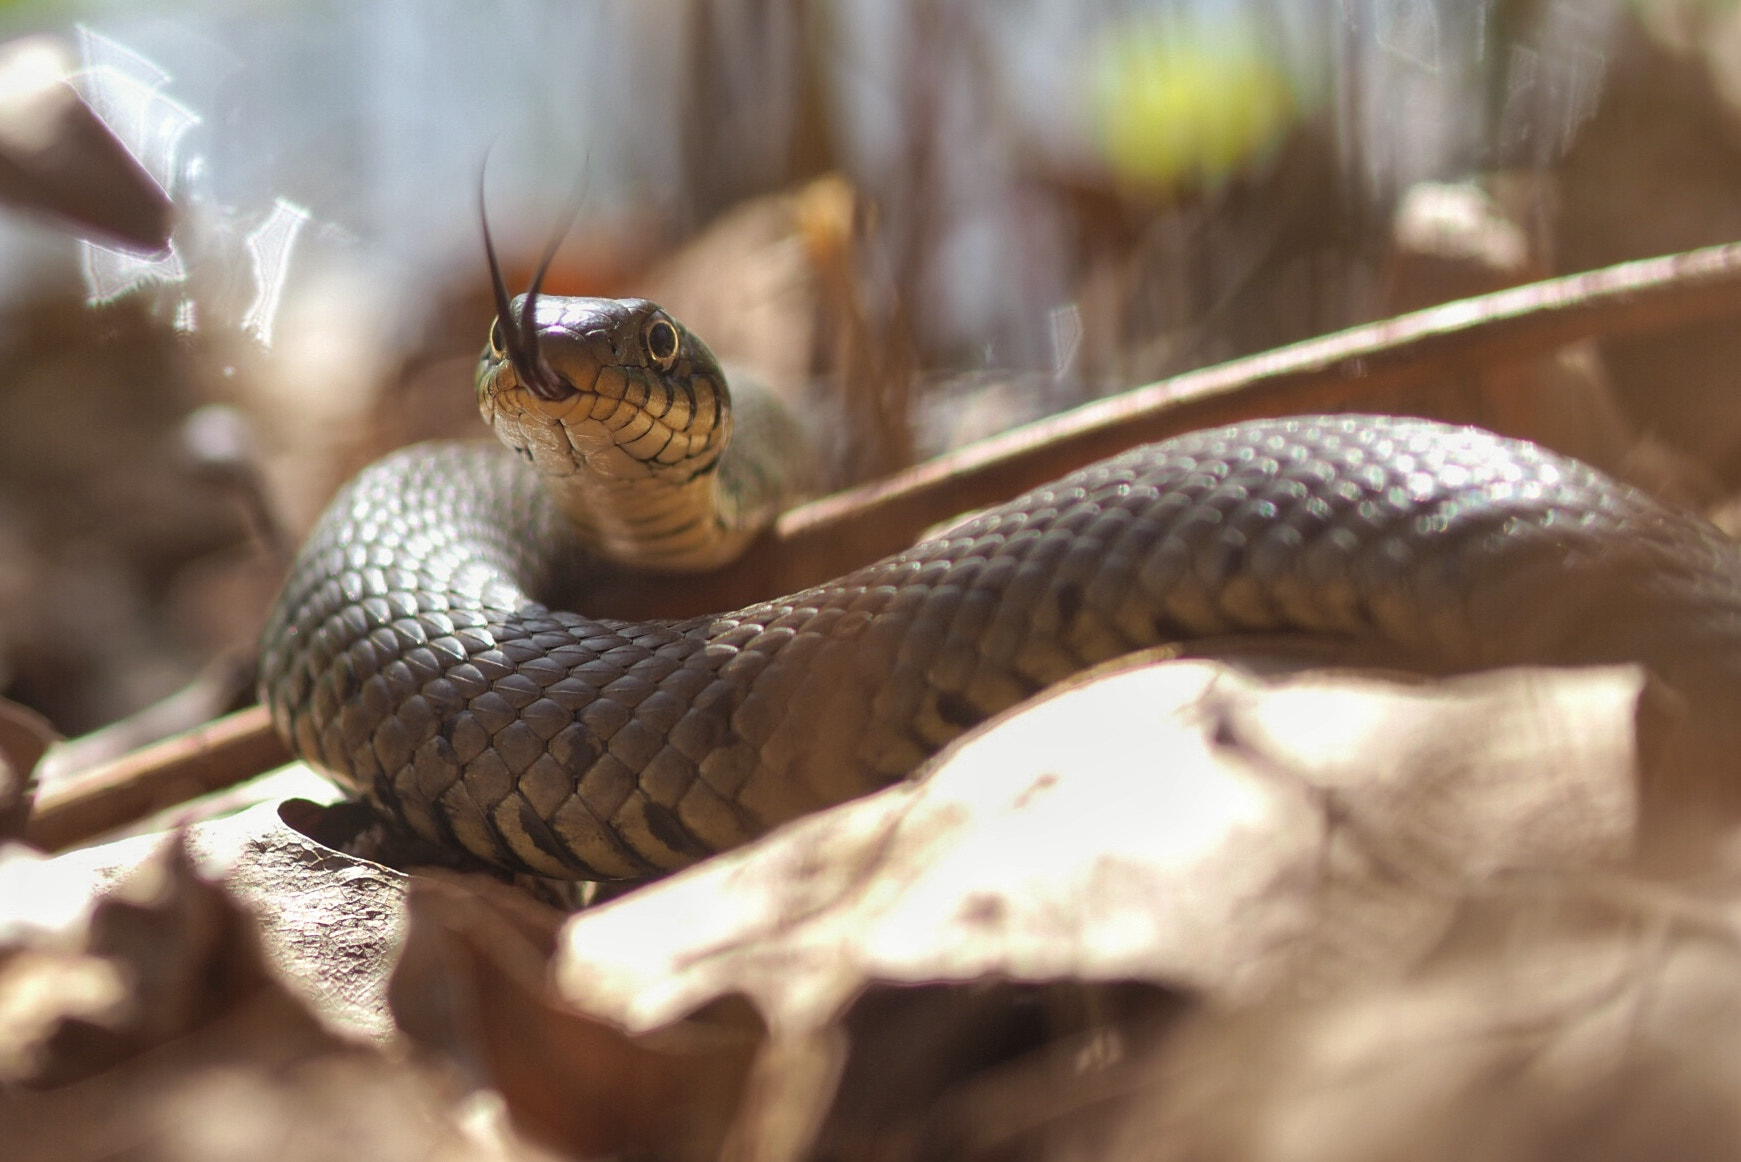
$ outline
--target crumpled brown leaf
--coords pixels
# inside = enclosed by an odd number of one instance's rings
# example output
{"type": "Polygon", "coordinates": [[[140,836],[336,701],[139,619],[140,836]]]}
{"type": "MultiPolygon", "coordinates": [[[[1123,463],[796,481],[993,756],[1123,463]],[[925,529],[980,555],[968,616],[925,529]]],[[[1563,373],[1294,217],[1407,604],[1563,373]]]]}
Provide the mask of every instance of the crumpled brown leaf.
{"type": "Polygon", "coordinates": [[[548,965],[562,916],[507,887],[478,877],[419,876],[409,901],[410,923],[404,951],[392,980],[391,998],[399,1026],[427,1049],[477,1066],[480,1077],[500,1093],[517,1127],[575,1158],[614,1155],[700,1160],[718,1157],[764,1031],[750,1006],[729,1001],[654,1034],[634,1038],[610,1024],[574,1012],[557,999],[548,981],[548,965]]]}
{"type": "Polygon", "coordinates": [[[0,1136],[8,1162],[63,1162],[115,1158],[193,1162],[237,1158],[372,1159],[376,1162],[534,1158],[510,1137],[470,1131],[455,1111],[462,1093],[447,1073],[391,1057],[372,1045],[333,1034],[269,967],[254,920],[224,889],[196,872],[192,855],[179,840],[96,903],[82,934],[58,940],[45,936],[0,951],[0,1136]]]}
{"type": "MultiPolygon", "coordinates": [[[[385,986],[403,934],[406,875],[326,848],[285,823],[280,814],[288,805],[264,803],[240,813],[187,827],[185,842],[203,875],[224,879],[227,889],[254,909],[271,962],[329,1024],[380,1039],[392,1033],[385,986]]],[[[44,859],[19,845],[0,848],[0,944],[73,926],[94,901],[156,858],[166,838],[162,833],[133,837],[44,859]]]]}
{"type": "Polygon", "coordinates": [[[13,1007],[16,1016],[57,1018],[35,1029],[47,1037],[35,1047],[12,1043],[15,1072],[0,1074],[0,1083],[51,1089],[84,1079],[205,1026],[274,984],[252,922],[216,885],[198,876],[184,844],[174,841],[94,906],[78,949],[38,958],[64,960],[64,968],[91,979],[95,968],[110,969],[106,1003],[90,1006],[84,993],[76,1006],[58,1017],[52,1009],[13,1007]]]}
{"type": "MultiPolygon", "coordinates": [[[[794,1158],[822,1145],[834,1156],[935,1156],[938,1142],[973,1151],[1131,1081],[1143,1030],[1165,1030],[1200,997],[1219,1010],[1397,976],[1442,941],[1464,898],[1527,869],[1603,865],[1627,856],[1636,816],[1636,723],[1646,682],[1637,670],[1516,671],[1441,682],[1352,676],[1260,679],[1224,665],[1190,661],[1097,677],[1018,712],[949,751],[929,777],[798,823],[761,842],[572,920],[479,877],[419,879],[388,1021],[381,984],[405,926],[407,878],[312,843],[267,807],[189,829],[189,848],[262,914],[261,947],[221,891],[189,888],[190,909],[119,927],[163,948],[150,1020],[140,1025],[137,988],[151,983],[101,947],[30,942],[25,914],[10,916],[17,953],[0,964],[0,1013],[25,1012],[0,1063],[53,1086],[0,1110],[0,1125],[93,1155],[116,1133],[142,1156],[204,1158],[239,1134],[290,1134],[317,1123],[364,1134],[362,1103],[395,1110],[370,1152],[389,1159],[430,1146],[415,1126],[456,1124],[453,1102],[497,1101],[522,1132],[575,1156],[794,1158]],[[466,1077],[441,1084],[332,1038],[331,1022],[381,1036],[398,1027],[466,1077]],[[986,1089],[1040,1050],[1044,1084],[986,1089]],[[131,1116],[81,1124],[90,1102],[131,1116]]],[[[41,895],[59,875],[90,893],[137,865],[154,840],[137,839],[50,860],[0,860],[0,893],[41,895]]],[[[515,1158],[531,1148],[498,1125],[496,1150],[515,1158]]]]}
{"type": "Polygon", "coordinates": [[[1449,907],[1430,898],[1511,868],[1619,860],[1628,853],[1634,819],[1633,714],[1643,679],[1636,670],[1514,671],[1425,684],[1316,677],[1272,685],[1202,662],[1130,670],[1056,695],[949,753],[930,777],[798,822],[769,840],[576,918],[566,932],[559,981],[570,1000],[640,1029],[658,1026],[724,991],[746,991],[777,1027],[823,1023],[868,979],[917,982],[998,974],[1032,981],[1063,976],[1187,983],[1231,999],[1260,993],[1293,966],[1331,951],[1362,961],[1376,934],[1388,933],[1379,962],[1437,938],[1449,907]]]}
{"type": "MultiPolygon", "coordinates": [[[[1234,1158],[1252,1162],[1363,1162],[1403,1158],[1434,1162],[1734,1158],[1741,1149],[1741,1008],[1734,985],[1741,972],[1735,881],[1701,890],[1598,875],[1533,879],[1468,903],[1451,937],[1414,975],[1320,1001],[1279,1000],[1236,1013],[1202,1013],[1156,1053],[1133,1061],[1121,1080],[1121,1109],[1096,1111],[1073,1126],[1052,1125],[1044,1139],[1054,1149],[1071,1139],[1112,1160],[1234,1158]]],[[[957,1156],[1007,1156],[1021,1135],[966,1146],[957,1156]]]]}
{"type": "Polygon", "coordinates": [[[1151,982],[1190,989],[1220,1004],[1247,1003],[1278,989],[1327,989],[1404,970],[1440,940],[1465,892],[1521,868],[1602,866],[1628,855],[1636,817],[1635,729],[1646,679],[1636,668],[1496,672],[1440,682],[1313,676],[1264,681],[1209,662],[1180,662],[1103,676],[1033,704],[945,753],[929,777],[797,822],[763,841],[572,920],[555,969],[560,992],[580,1010],[637,1031],[659,1028],[728,994],[749,996],[772,1029],[738,1133],[746,1157],[797,1157],[822,1122],[845,1051],[833,1022],[867,985],[999,979],[1151,982]]]}
{"type": "MultiPolygon", "coordinates": [[[[207,1073],[309,1054],[326,1061],[334,1032],[383,1040],[408,1032],[434,1061],[469,1072],[470,1093],[425,1094],[418,1076],[396,1079],[394,1060],[358,1056],[332,1066],[345,1080],[327,1097],[304,1093],[295,1078],[248,1076],[222,1082],[262,1110],[258,1127],[276,1133],[274,1119],[331,1099],[340,1105],[319,1115],[344,1126],[352,1117],[344,1089],[355,1088],[389,1104],[424,1101],[421,1120],[460,1100],[579,1155],[618,1151],[669,1158],[716,1157],[764,1029],[743,1003],[719,1005],[711,1015],[639,1040],[573,1012],[553,999],[545,976],[563,914],[486,875],[428,872],[414,878],[323,847],[283,820],[321,818],[293,800],[186,827],[175,844],[171,883],[185,906],[147,915],[125,902],[140,881],[163,879],[164,835],[145,835],[47,859],[14,844],[0,855],[0,957],[13,948],[0,979],[0,1075],[74,1088],[66,1098],[0,1111],[0,1129],[13,1123],[58,1142],[60,1122],[81,1120],[80,1095],[116,1085],[126,1107],[136,1086],[188,1111],[173,1133],[151,1115],[110,1132],[171,1143],[138,1145],[149,1156],[207,1158],[203,1123],[229,1119],[204,1107],[207,1073]],[[127,966],[79,935],[91,913],[94,930],[122,929],[151,944],[152,955],[127,966]],[[271,1003],[257,1021],[226,983],[237,973],[271,1003]],[[154,1045],[171,1060],[167,1079],[132,1063],[154,1045]],[[187,1095],[174,1089],[182,1063],[196,1076],[187,1095]],[[406,896],[415,881],[421,893],[408,918],[406,896]],[[148,998],[136,987],[160,985],[148,998]]],[[[388,1157],[425,1138],[391,1126],[382,1130],[388,1157]]],[[[531,1148],[502,1121],[490,1127],[514,1158],[531,1148]]]]}

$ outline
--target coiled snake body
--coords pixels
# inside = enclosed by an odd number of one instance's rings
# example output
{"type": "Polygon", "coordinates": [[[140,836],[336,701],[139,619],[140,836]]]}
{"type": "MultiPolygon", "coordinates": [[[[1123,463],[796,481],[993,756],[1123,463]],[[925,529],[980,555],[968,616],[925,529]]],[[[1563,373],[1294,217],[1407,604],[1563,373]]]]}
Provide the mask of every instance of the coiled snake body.
{"type": "Polygon", "coordinates": [[[1090,665],[1151,644],[1212,635],[1297,631],[1385,643],[1433,668],[1640,659],[1672,679],[1734,684],[1735,652],[1711,644],[1741,641],[1741,559],[1734,544],[1699,519],[1667,508],[1579,463],[1480,430],[1375,416],[1310,417],[1245,423],[1138,448],[1008,502],[934,539],[817,588],[730,613],[681,621],[623,622],[558,611],[565,575],[613,539],[644,546],[641,565],[712,564],[779,492],[771,477],[721,468],[719,429],[684,426],[719,412],[723,380],[704,346],[650,303],[535,299],[502,310],[480,373],[480,397],[517,455],[483,443],[431,444],[400,451],[365,470],[333,503],[296,563],[265,637],[261,690],[279,729],[300,755],[336,773],[419,834],[505,867],[574,878],[640,877],[746,841],[782,821],[896,781],[973,724],[1090,665]],[[569,477],[591,448],[606,469],[588,496],[548,492],[541,477],[569,477]],[[627,517],[597,516],[600,491],[635,496],[627,517]]]}

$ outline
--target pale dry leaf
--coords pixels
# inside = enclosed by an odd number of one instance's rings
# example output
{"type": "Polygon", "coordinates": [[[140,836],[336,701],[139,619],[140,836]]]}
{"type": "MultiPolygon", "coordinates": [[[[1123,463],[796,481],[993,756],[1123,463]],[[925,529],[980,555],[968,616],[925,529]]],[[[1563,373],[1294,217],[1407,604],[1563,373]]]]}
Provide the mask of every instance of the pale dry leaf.
{"type": "Polygon", "coordinates": [[[1575,875],[1548,878],[1469,903],[1454,938],[1406,979],[1312,1003],[1282,1002],[1235,1013],[1204,1013],[1155,1055],[1132,1068],[1123,1109],[1108,1140],[1106,1110],[1096,1111],[1076,1128],[1101,1156],[1116,1159],[1224,1158],[1264,1162],[1366,1162],[1405,1157],[1427,1161],[1523,1162],[1538,1159],[1729,1158],[1741,1145],[1741,1000],[1733,987],[1741,962],[1734,883],[1721,902],[1665,885],[1575,875]]]}
{"type": "MultiPolygon", "coordinates": [[[[332,850],[283,823],[276,803],[264,803],[235,815],[194,825],[186,830],[186,842],[203,874],[224,878],[228,888],[257,914],[270,961],[322,1016],[338,1028],[378,1038],[392,1034],[385,987],[404,931],[405,875],[332,850]]],[[[133,837],[44,859],[20,847],[6,848],[0,859],[0,939],[76,929],[94,900],[152,860],[170,839],[165,833],[133,837]]]]}
{"type": "MultiPolygon", "coordinates": [[[[112,967],[107,989],[43,989],[36,964],[59,951],[52,936],[0,958],[0,997],[33,1002],[37,1017],[34,1043],[8,1055],[18,1069],[0,1078],[0,1137],[8,1162],[121,1158],[189,1162],[247,1157],[345,1159],[366,1156],[379,1162],[542,1158],[511,1137],[462,1122],[449,1109],[457,1088],[453,1074],[333,1033],[267,967],[254,917],[219,884],[199,874],[184,844],[175,842],[96,902],[76,951],[87,964],[112,967]]],[[[26,1022],[12,1021],[8,1032],[29,1032],[26,1022]]]]}
{"type": "Polygon", "coordinates": [[[1246,1003],[1276,991],[1321,990],[1404,971],[1440,939],[1464,891],[1522,868],[1598,866],[1627,856],[1636,824],[1635,733],[1647,679],[1635,668],[1506,671],[1443,681],[1313,674],[1265,680],[1210,661],[1137,667],[1092,678],[1002,718],[944,753],[927,777],[792,824],[759,843],[570,921],[555,970],[560,991],[582,1011],[639,1030],[656,1029],[720,997],[742,992],[764,1013],[771,1031],[729,1143],[733,1158],[780,1160],[801,1157],[822,1128],[851,1049],[834,1021],[868,985],[981,980],[1147,982],[1193,991],[1220,1005],[1246,1003]]]}
{"type": "Polygon", "coordinates": [[[717,1158],[764,1031],[748,1005],[719,1006],[705,1019],[692,1019],[644,1037],[631,1037],[612,1025],[574,1013],[557,1000],[548,982],[548,958],[561,917],[503,885],[473,877],[419,878],[410,898],[410,930],[390,989],[394,1011],[403,1030],[424,1048],[482,1071],[523,1134],[573,1157],[617,1156],[699,1160],[717,1158]]]}
{"type": "Polygon", "coordinates": [[[868,982],[967,980],[992,975],[1020,980],[1142,980],[1193,988],[1226,1000],[1250,999],[1305,970],[1340,975],[1398,969],[1437,939],[1461,888],[1515,868],[1594,865],[1626,856],[1635,825],[1634,722],[1644,678],[1637,669],[1516,670],[1430,683],[1316,675],[1266,682],[1208,662],[1175,662],[1106,676],[1039,701],[947,751],[929,777],[800,821],[758,843],[571,921],[556,972],[570,1002],[634,1029],[656,1028],[728,992],[750,995],[776,1032],[821,1028],[868,982]]]}
{"type": "Polygon", "coordinates": [[[129,999],[127,983],[113,962],[72,949],[45,946],[14,948],[0,956],[0,1086],[39,1075],[47,1065],[48,1044],[59,1022],[71,1018],[90,1024],[113,1025],[125,1018],[129,999]]]}
{"type": "Polygon", "coordinates": [[[41,1091],[0,1093],[0,1136],[8,1162],[86,1162],[122,1158],[144,1162],[222,1162],[242,1158],[391,1162],[549,1162],[549,1157],[506,1133],[462,1121],[451,1077],[328,1033],[286,1005],[283,993],[252,998],[204,1027],[137,1057],[79,1081],[41,1091]]]}

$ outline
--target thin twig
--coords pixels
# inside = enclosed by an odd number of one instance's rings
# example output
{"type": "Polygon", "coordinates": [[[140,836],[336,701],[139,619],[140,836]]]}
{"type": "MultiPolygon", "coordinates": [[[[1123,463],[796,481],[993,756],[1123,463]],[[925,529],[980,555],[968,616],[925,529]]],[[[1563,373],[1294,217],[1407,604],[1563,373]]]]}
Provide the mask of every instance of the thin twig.
{"type": "Polygon", "coordinates": [[[966,510],[996,503],[1079,467],[1145,442],[1237,419],[1343,408],[1352,394],[1368,400],[1378,388],[1402,390],[1420,382],[1540,356],[1577,339],[1654,331],[1741,311],[1741,244],[1727,244],[1519,286],[1367,324],[1156,382],[1020,427],[879,481],[797,508],[783,517],[776,532],[779,591],[820,583],[848,566],[905,548],[922,530],[966,510]],[[842,560],[841,544],[849,545],[855,563],[842,560]]]}
{"type": "Polygon", "coordinates": [[[29,842],[47,850],[59,850],[119,828],[157,811],[211,791],[219,790],[289,761],[292,757],[273,731],[264,707],[256,706],[204,724],[190,731],[141,748],[68,779],[37,797],[25,832],[29,842]]]}

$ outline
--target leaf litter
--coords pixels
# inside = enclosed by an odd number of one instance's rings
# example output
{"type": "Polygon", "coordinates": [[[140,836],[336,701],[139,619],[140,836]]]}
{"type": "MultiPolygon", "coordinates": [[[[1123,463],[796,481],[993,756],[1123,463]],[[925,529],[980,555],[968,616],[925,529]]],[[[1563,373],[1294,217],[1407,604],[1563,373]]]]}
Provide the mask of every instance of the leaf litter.
{"type": "MultiPolygon", "coordinates": [[[[426,869],[408,877],[314,843],[269,805],[162,840],[141,838],[44,860],[11,848],[0,869],[5,899],[47,898],[57,875],[86,894],[0,931],[0,1129],[25,1157],[217,1158],[241,1134],[286,1157],[355,1157],[362,1125],[381,1157],[898,1158],[1074,1155],[1314,1158],[1313,1150],[1385,1148],[1380,1126],[1340,1127],[1370,1100],[1422,1111],[1385,1124],[1461,1142],[1491,1097],[1524,1127],[1527,1102],[1481,1079],[1579,1039],[1596,1011],[1641,1011],[1643,982],[1728,1019],[1708,972],[1662,976],[1651,958],[1693,940],[1707,968],[1730,954],[1732,905],[1628,872],[1655,750],[1639,740],[1675,730],[1639,669],[1515,670],[1437,680],[1368,671],[1263,674],[1217,661],[1123,665],[1057,691],[957,743],[922,778],[794,823],[754,844],[570,917],[497,878],[426,869]],[[1317,1098],[1320,1087],[1380,1086],[1369,1100],[1317,1098]]],[[[1642,1067],[1611,1020],[1601,1057],[1539,1074],[1543,1093],[1594,1094],[1642,1067]]],[[[1673,1082],[1730,1027],[1714,1019],[1701,1039],[1648,1038],[1673,1082]]],[[[1569,1126],[1586,1108],[1558,1097],[1542,1107],[1569,1126]]]]}

